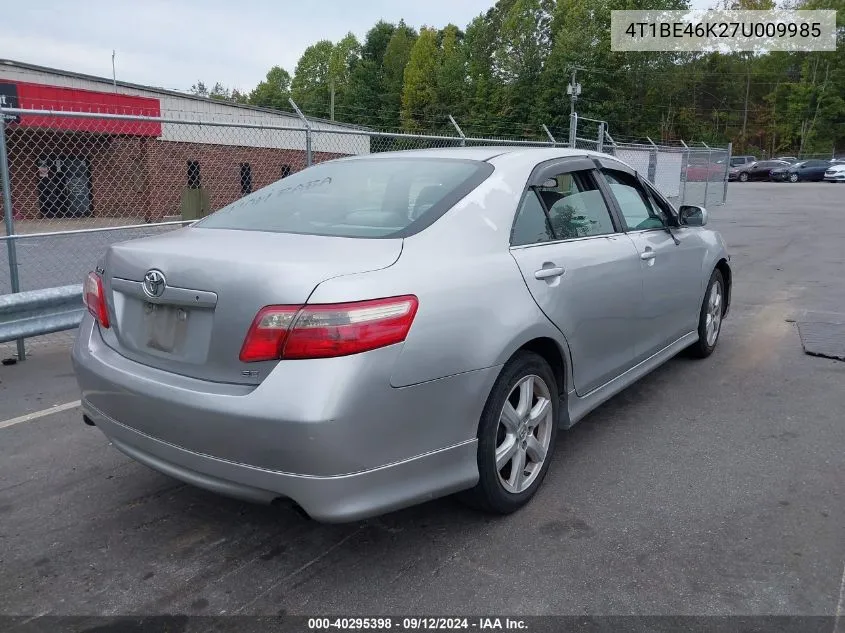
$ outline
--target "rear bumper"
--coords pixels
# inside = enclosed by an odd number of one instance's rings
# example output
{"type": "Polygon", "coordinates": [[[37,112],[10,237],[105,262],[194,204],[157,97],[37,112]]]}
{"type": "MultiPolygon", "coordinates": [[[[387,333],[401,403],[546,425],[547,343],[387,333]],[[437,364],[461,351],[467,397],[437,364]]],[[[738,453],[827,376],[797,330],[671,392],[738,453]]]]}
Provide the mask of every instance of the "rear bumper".
{"type": "Polygon", "coordinates": [[[278,498],[290,499],[296,502],[315,520],[327,522],[342,522],[358,520],[427,501],[471,487],[477,482],[476,440],[378,468],[353,474],[328,477],[316,477],[269,470],[210,457],[156,439],[124,426],[88,405],[83,405],[86,413],[117,449],[133,459],[159,472],[197,487],[230,497],[258,503],[269,503],[278,498]]]}
{"type": "Polygon", "coordinates": [[[133,362],[105,345],[93,320],[85,317],[73,349],[73,363],[81,390],[83,411],[120,450],[140,462],[180,480],[230,496],[266,503],[278,497],[291,498],[316,520],[345,521],[378,514],[471,487],[477,481],[476,434],[478,419],[500,368],[488,368],[401,388],[389,387],[389,377],[400,346],[344,358],[280,363],[258,387],[212,383],[169,373],[133,362]]]}

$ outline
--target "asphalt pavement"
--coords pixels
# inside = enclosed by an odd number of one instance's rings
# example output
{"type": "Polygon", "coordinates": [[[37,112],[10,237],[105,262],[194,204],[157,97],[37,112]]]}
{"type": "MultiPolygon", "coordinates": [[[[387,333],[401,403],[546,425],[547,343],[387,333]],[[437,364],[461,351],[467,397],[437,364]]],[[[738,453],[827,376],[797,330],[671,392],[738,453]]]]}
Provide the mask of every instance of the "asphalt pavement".
{"type": "MultiPolygon", "coordinates": [[[[78,408],[45,415],[0,429],[0,615],[300,614],[371,615],[385,614],[644,615],[833,615],[842,608],[845,512],[845,363],[804,354],[793,320],[807,310],[845,313],[845,210],[836,184],[730,184],[727,206],[711,208],[711,224],[723,232],[733,255],[734,299],[717,351],[704,362],[678,357],[608,402],[571,430],[560,434],[548,478],[530,506],[507,518],[484,516],[444,499],[374,519],[343,525],[321,525],[287,508],[250,505],[187,486],[133,462],[111,447],[97,429],[83,425],[78,408]]],[[[66,346],[39,347],[26,362],[0,368],[0,422],[78,400],[66,346]]]]}

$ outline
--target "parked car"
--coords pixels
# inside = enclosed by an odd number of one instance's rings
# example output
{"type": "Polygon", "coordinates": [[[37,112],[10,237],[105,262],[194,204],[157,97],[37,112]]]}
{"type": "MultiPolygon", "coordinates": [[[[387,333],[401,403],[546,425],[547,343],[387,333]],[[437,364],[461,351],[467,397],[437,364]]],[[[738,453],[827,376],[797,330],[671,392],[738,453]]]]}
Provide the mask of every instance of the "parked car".
{"type": "Polygon", "coordinates": [[[826,170],[831,167],[831,162],[822,160],[806,160],[787,167],[781,167],[771,170],[770,177],[772,181],[787,181],[795,183],[801,181],[822,181],[826,170]]]}
{"type": "Polygon", "coordinates": [[[85,420],[100,429],[118,449],[145,465],[191,484],[252,501],[292,500],[313,518],[326,521],[356,520],[456,492],[473,504],[493,513],[511,513],[529,501],[545,478],[559,428],[570,428],[591,410],[683,350],[703,358],[714,352],[731,300],[731,268],[723,237],[707,226],[708,211],[696,205],[675,208],[628,164],[603,154],[579,150],[476,147],[372,154],[320,163],[237,200],[186,228],[110,246],[84,284],[85,312],[72,352],[85,420]]]}
{"type": "Polygon", "coordinates": [[[755,156],[745,155],[738,156],[732,156],[730,159],[730,167],[738,167],[755,162],[758,160],[755,156]]]}
{"type": "Polygon", "coordinates": [[[824,181],[831,182],[845,182],[845,163],[840,164],[834,164],[827,169],[824,174],[824,181]]]}
{"type": "Polygon", "coordinates": [[[776,160],[768,160],[766,161],[759,161],[736,168],[732,168],[729,173],[729,180],[738,180],[742,182],[750,181],[769,180],[770,170],[781,167],[790,167],[788,162],[776,160]]]}
{"type": "Polygon", "coordinates": [[[689,164],[686,171],[686,180],[694,182],[712,181],[720,181],[724,180],[726,168],[724,164],[714,163],[704,163],[700,164],[689,164]]]}

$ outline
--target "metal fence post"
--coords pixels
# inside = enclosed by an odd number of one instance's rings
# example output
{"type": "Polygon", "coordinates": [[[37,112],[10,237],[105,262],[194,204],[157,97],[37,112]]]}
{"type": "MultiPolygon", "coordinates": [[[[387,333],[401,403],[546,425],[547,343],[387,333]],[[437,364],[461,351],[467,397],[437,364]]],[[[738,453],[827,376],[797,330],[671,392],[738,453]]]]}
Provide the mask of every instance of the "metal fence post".
{"type": "Polygon", "coordinates": [[[681,138],[680,141],[684,148],[681,155],[682,156],[681,167],[681,176],[683,184],[683,188],[680,194],[680,200],[679,204],[683,204],[686,200],[687,174],[687,168],[688,170],[690,151],[688,146],[681,138]]]}
{"type": "Polygon", "coordinates": [[[577,113],[574,112],[570,114],[569,127],[569,148],[576,148],[577,126],[577,121],[578,117],[577,113]]]}
{"type": "Polygon", "coordinates": [[[606,127],[606,123],[602,120],[599,124],[598,132],[597,149],[598,153],[603,153],[604,149],[604,139],[606,127]]]}
{"type": "Polygon", "coordinates": [[[607,153],[612,154],[610,155],[615,155],[615,151],[617,146],[616,142],[614,140],[607,130],[605,130],[605,136],[607,140],[611,144],[611,148],[607,153]]]}
{"type": "Polygon", "coordinates": [[[466,145],[466,138],[464,134],[459,126],[451,114],[449,114],[448,117],[451,123],[456,130],[461,139],[460,143],[461,147],[466,145]]]}
{"type": "Polygon", "coordinates": [[[552,144],[552,147],[556,147],[557,143],[554,137],[551,133],[547,126],[544,124],[540,125],[547,135],[549,139],[552,144]]]}
{"type": "MultiPolygon", "coordinates": [[[[6,232],[9,237],[6,241],[9,267],[11,292],[16,293],[20,292],[19,274],[17,260],[16,244],[15,239],[11,237],[15,234],[11,192],[11,185],[5,129],[6,125],[5,115],[0,110],[0,188],[2,188],[4,217],[6,232]]],[[[23,338],[16,340],[18,358],[22,361],[26,359],[25,343],[23,338]]]]}
{"type": "Polygon", "coordinates": [[[289,102],[305,126],[306,144],[306,167],[310,167],[312,164],[312,129],[310,123],[295,103],[292,98],[289,98],[289,102]]]}
{"type": "Polygon", "coordinates": [[[646,137],[646,138],[652,146],[649,152],[648,179],[651,183],[656,183],[657,159],[658,148],[657,146],[650,137],[646,137]]]}
{"type": "Polygon", "coordinates": [[[725,204],[727,199],[728,181],[730,168],[731,164],[732,148],[732,142],[728,142],[726,162],[725,173],[723,177],[723,195],[722,204],[725,204]]]}
{"type": "Polygon", "coordinates": [[[707,206],[710,173],[711,157],[712,151],[707,144],[702,142],[708,150],[707,165],[705,171],[705,188],[704,193],[703,206],[707,206]]]}

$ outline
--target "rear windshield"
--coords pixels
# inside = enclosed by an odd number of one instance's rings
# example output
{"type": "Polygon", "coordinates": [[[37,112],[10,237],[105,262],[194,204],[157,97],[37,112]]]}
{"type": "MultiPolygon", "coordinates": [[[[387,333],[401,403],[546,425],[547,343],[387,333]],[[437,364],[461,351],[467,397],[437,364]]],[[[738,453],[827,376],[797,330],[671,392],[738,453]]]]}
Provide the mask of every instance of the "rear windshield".
{"type": "Polygon", "coordinates": [[[399,237],[413,233],[429,225],[470,191],[492,172],[492,166],[484,162],[462,159],[401,158],[397,159],[363,159],[328,162],[305,169],[246,196],[222,208],[193,226],[204,228],[250,230],[348,237],[399,237]]]}

